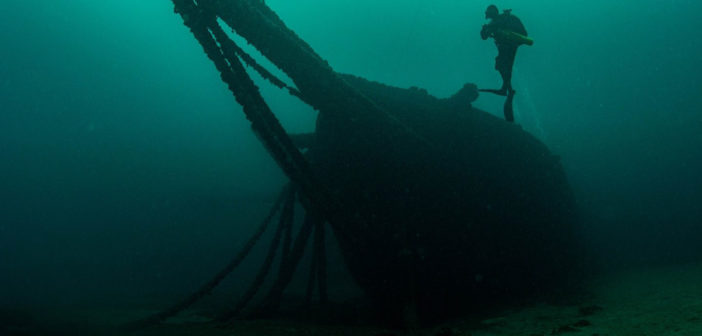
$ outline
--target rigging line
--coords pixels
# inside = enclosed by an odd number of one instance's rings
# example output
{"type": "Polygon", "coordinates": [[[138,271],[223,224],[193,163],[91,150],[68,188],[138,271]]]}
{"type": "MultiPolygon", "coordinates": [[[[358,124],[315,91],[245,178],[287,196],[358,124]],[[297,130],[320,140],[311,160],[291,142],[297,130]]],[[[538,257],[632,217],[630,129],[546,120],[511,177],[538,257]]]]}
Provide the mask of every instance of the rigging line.
{"type": "Polygon", "coordinates": [[[261,223],[253,235],[231,261],[214,276],[196,291],[181,301],[166,309],[160,312],[138,321],[127,326],[128,329],[132,329],[146,326],[160,322],[174,316],[198,301],[217,287],[226,276],[236,269],[239,264],[246,258],[253,247],[254,247],[268,227],[272,219],[279,211],[284,200],[291,189],[290,183],[281,190],[281,191],[273,206],[270,209],[268,214],[261,223]]]}
{"type": "Polygon", "coordinates": [[[275,282],[265,297],[261,306],[250,315],[255,317],[269,314],[279,306],[281,297],[284,290],[291,281],[297,266],[304,253],[308,240],[312,234],[312,230],[320,219],[314,212],[307,212],[304,220],[292,245],[287,263],[285,263],[285,267],[281,269],[275,282]]]}
{"type": "Polygon", "coordinates": [[[213,62],[220,74],[221,79],[225,82],[239,104],[243,107],[243,111],[256,134],[279,166],[294,183],[298,185],[302,194],[314,201],[309,203],[320,212],[333,217],[340,207],[337,200],[331,196],[317,181],[307,161],[292,141],[261,95],[258,88],[252,81],[238,57],[228,58],[222,48],[226,48],[230,43],[223,42],[230,38],[220,29],[215,28],[218,24],[212,11],[205,11],[193,4],[192,0],[173,0],[184,21],[201,45],[206,54],[213,62]]]}
{"type": "Polygon", "coordinates": [[[210,28],[215,36],[220,36],[216,39],[220,42],[223,51],[229,53],[228,58],[232,57],[232,53],[236,55],[244,61],[244,63],[256,71],[263,78],[278,88],[285,89],[292,95],[297,97],[307,104],[309,104],[297,89],[289,85],[268,70],[254,59],[251,55],[247,53],[230,38],[221,38],[225,36],[229,37],[222,29],[220,25],[211,25],[210,28]]]}
{"type": "Polygon", "coordinates": [[[281,237],[284,233],[286,235],[281,260],[285,255],[285,245],[289,245],[288,238],[291,227],[292,217],[294,214],[289,210],[295,204],[295,195],[296,191],[292,188],[288,188],[284,208],[279,219],[279,223],[266,256],[254,280],[248,289],[235,305],[233,309],[221,315],[217,320],[225,322],[237,316],[248,304],[258,292],[260,288],[263,284],[272,267],[276,252],[280,244],[281,237]]]}

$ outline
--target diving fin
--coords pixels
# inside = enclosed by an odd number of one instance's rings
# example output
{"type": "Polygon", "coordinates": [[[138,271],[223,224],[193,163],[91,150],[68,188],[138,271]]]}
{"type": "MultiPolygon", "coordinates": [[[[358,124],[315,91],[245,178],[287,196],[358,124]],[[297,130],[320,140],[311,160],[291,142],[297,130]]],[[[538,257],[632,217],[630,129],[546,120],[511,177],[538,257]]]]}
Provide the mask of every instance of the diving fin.
{"type": "Polygon", "coordinates": [[[497,95],[503,96],[507,96],[507,90],[503,89],[479,89],[478,91],[482,92],[486,92],[493,93],[497,95]]]}

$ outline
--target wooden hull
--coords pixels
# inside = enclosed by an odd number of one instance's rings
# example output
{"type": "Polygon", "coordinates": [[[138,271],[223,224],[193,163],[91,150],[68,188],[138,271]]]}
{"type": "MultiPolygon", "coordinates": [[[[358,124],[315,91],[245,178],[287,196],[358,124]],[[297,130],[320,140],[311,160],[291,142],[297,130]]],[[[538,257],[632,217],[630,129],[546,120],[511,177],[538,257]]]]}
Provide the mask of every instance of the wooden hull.
{"type": "Polygon", "coordinates": [[[401,314],[407,306],[416,306],[420,319],[430,319],[473,306],[499,301],[549,287],[563,281],[573,268],[575,252],[573,231],[577,218],[573,197],[558,159],[540,142],[517,126],[466,105],[455,104],[455,99],[439,100],[420,90],[394,88],[352,77],[345,77],[348,82],[430,145],[416,147],[401,137],[386,139],[395,150],[388,152],[385,146],[367,146],[365,134],[319,117],[317,145],[313,149],[314,165],[324,181],[345,204],[343,220],[332,223],[348,266],[361,287],[389,314],[401,314]]]}

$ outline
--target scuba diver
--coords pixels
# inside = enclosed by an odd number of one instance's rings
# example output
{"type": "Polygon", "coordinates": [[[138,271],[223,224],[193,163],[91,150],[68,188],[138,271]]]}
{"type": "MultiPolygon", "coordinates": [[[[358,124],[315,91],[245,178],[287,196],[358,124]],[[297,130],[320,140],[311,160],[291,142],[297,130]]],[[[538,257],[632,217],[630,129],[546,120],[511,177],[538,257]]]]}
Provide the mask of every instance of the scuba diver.
{"type": "Polygon", "coordinates": [[[534,41],[527,37],[527,33],[520,19],[511,14],[511,10],[504,10],[502,14],[499,13],[498,9],[495,5],[491,5],[486,8],[485,17],[491,21],[483,26],[480,33],[483,40],[493,38],[498,50],[498,54],[495,60],[495,69],[499,71],[503,81],[502,87],[498,90],[492,89],[482,89],[479,91],[494,93],[503,96],[507,96],[504,108],[505,119],[510,122],[514,121],[512,103],[515,92],[511,84],[512,70],[518,47],[523,44],[532,45],[534,41]]]}

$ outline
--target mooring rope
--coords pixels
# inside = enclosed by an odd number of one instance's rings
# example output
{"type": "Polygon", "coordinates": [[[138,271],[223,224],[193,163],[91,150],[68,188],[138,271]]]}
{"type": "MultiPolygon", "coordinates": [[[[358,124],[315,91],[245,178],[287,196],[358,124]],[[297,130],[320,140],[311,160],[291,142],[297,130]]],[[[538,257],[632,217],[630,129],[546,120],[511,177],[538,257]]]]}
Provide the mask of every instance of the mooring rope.
{"type": "Polygon", "coordinates": [[[283,212],[285,215],[285,221],[283,245],[281,252],[280,268],[279,273],[283,268],[289,257],[292,240],[292,229],[294,220],[295,208],[295,194],[292,194],[291,197],[284,207],[283,212]]]}
{"type": "Polygon", "coordinates": [[[261,305],[249,314],[252,317],[260,317],[269,315],[278,308],[283,291],[292,279],[296,268],[299,262],[302,257],[309,238],[315,225],[321,220],[315,213],[307,211],[304,221],[296,237],[289,255],[288,262],[285,263],[285,267],[281,269],[276,280],[263,300],[261,305]]]}
{"type": "Polygon", "coordinates": [[[291,209],[293,208],[295,201],[295,190],[291,189],[289,193],[286,197],[285,204],[283,208],[275,234],[263,263],[260,268],[254,280],[246,292],[238,301],[231,310],[221,315],[217,320],[223,322],[231,319],[238,315],[258,292],[260,288],[263,284],[272,266],[282,235],[286,232],[290,232],[294,214],[291,209]]]}
{"type": "Polygon", "coordinates": [[[179,313],[198,301],[217,287],[226,276],[236,269],[237,266],[247,257],[251,250],[256,244],[269,225],[270,222],[281,207],[283,201],[291,188],[290,186],[286,186],[281,192],[268,214],[261,223],[255,232],[234,258],[211,279],[202,286],[196,291],[181,301],[166,309],[129,325],[128,327],[138,327],[158,323],[179,313]]]}

